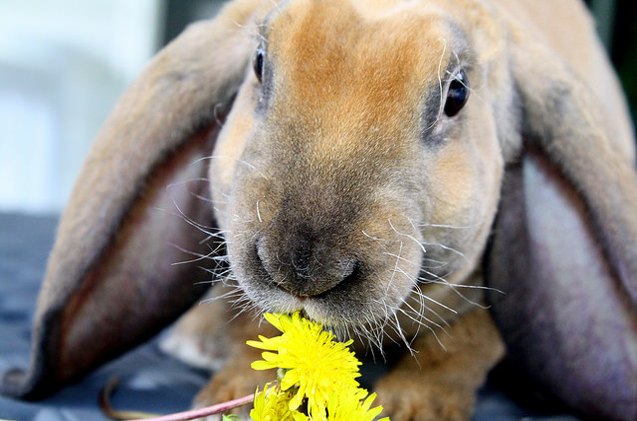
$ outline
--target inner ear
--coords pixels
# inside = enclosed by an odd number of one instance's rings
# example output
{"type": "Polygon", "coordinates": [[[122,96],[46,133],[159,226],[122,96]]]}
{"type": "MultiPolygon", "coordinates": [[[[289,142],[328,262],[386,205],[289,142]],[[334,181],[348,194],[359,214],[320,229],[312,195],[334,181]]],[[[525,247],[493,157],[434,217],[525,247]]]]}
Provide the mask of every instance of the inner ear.
{"type": "MultiPolygon", "coordinates": [[[[219,128],[216,122],[193,135],[155,165],[143,183],[143,187],[124,211],[122,219],[113,230],[110,238],[78,279],[71,278],[68,262],[77,254],[74,245],[58,241],[47,269],[47,277],[40,293],[33,336],[31,364],[27,372],[13,370],[3,378],[2,393],[27,399],[39,399],[135,346],[145,342],[189,308],[209,288],[215,264],[210,251],[220,250],[209,195],[208,170],[211,153],[219,128]]],[[[92,215],[84,224],[99,223],[98,215],[92,215]]],[[[67,211],[66,218],[74,217],[67,211]]]]}
{"type": "Polygon", "coordinates": [[[152,336],[182,313],[202,295],[210,284],[211,275],[204,269],[213,269],[212,259],[197,259],[219,248],[215,238],[205,232],[215,233],[207,179],[208,158],[216,133],[217,128],[203,130],[159,164],[152,173],[139,197],[128,211],[112,242],[103,252],[97,263],[86,273],[80,289],[73,294],[63,311],[61,324],[62,338],[59,369],[70,371],[91,369],[96,357],[109,359],[152,336]],[[87,348],[87,343],[100,344],[87,348]]]}
{"type": "Polygon", "coordinates": [[[508,168],[488,264],[488,286],[504,291],[505,295],[490,293],[492,311],[507,344],[511,360],[533,379],[571,406],[590,415],[608,418],[630,411],[630,403],[637,394],[634,347],[637,342],[637,317],[613,268],[606,257],[586,206],[580,195],[564,177],[559,169],[538,150],[528,149],[520,164],[508,168]]]}

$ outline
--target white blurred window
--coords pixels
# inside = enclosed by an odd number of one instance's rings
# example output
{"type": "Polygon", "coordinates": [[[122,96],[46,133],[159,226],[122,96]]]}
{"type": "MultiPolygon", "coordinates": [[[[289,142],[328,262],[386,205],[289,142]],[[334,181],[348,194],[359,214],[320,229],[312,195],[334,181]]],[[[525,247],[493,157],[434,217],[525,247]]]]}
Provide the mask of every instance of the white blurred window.
{"type": "Polygon", "coordinates": [[[0,211],[27,212],[59,212],[67,200],[70,189],[92,140],[117,99],[128,84],[133,80],[157,49],[162,29],[162,3],[158,0],[97,0],[83,1],[61,0],[0,0],[0,211]]]}

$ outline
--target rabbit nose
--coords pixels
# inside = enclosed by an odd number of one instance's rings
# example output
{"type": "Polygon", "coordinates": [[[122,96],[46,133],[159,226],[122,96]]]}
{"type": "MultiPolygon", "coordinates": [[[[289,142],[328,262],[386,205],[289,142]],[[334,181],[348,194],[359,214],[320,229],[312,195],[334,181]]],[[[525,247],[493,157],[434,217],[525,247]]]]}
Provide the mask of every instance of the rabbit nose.
{"type": "Polygon", "coordinates": [[[337,252],[322,241],[305,236],[295,236],[297,237],[284,242],[282,247],[273,246],[266,238],[256,242],[256,254],[260,264],[270,281],[291,294],[300,297],[310,297],[317,296],[332,289],[341,283],[352,281],[359,276],[361,265],[357,259],[337,252]]]}

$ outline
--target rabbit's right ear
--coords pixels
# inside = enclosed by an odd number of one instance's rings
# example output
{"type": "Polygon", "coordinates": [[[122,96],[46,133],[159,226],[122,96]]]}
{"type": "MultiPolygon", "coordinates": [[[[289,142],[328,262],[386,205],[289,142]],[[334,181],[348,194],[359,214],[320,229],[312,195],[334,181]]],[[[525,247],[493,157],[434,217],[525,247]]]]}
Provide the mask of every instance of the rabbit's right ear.
{"type": "MultiPolygon", "coordinates": [[[[596,97],[590,87],[556,54],[529,39],[516,39],[509,57],[520,107],[522,148],[519,160],[510,162],[507,169],[488,264],[489,285],[503,291],[506,295],[491,294],[492,310],[508,348],[510,357],[544,388],[572,407],[591,417],[603,419],[636,419],[637,415],[637,173],[634,165],[634,148],[621,105],[614,114],[608,104],[622,104],[596,97]]],[[[620,98],[609,67],[605,68],[602,62],[595,77],[607,98],[620,98]]],[[[597,46],[587,44],[581,47],[592,54],[597,46]]]]}
{"type": "Polygon", "coordinates": [[[195,285],[211,277],[197,267],[209,263],[174,265],[212,251],[199,227],[214,233],[213,206],[210,200],[207,169],[220,125],[243,79],[256,42],[254,22],[259,6],[259,0],[236,0],[225,7],[214,20],[193,25],[162,51],[123,96],[93,144],[60,222],[35,315],[30,366],[28,370],[11,370],[2,378],[2,394],[28,399],[40,398],[81,377],[93,369],[148,339],[186,310],[206,289],[195,285]]]}

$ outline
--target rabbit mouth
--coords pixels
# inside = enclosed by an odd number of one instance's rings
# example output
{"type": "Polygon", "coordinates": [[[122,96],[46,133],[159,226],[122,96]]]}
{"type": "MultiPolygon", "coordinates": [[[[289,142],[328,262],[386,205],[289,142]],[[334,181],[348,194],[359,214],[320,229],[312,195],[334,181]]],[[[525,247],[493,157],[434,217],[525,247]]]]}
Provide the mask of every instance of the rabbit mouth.
{"type": "Polygon", "coordinates": [[[382,324],[383,319],[394,313],[411,293],[415,276],[395,271],[395,262],[379,262],[363,256],[315,244],[302,251],[297,250],[286,255],[281,248],[269,248],[267,238],[260,238],[244,250],[240,259],[234,259],[233,270],[244,293],[261,311],[280,312],[302,311],[310,318],[330,327],[356,328],[371,322],[382,324]]]}

